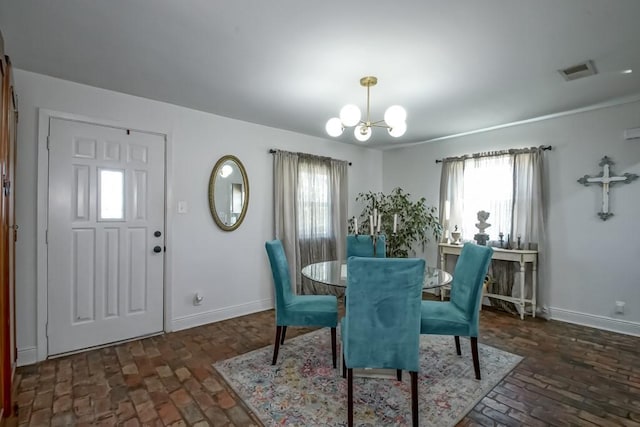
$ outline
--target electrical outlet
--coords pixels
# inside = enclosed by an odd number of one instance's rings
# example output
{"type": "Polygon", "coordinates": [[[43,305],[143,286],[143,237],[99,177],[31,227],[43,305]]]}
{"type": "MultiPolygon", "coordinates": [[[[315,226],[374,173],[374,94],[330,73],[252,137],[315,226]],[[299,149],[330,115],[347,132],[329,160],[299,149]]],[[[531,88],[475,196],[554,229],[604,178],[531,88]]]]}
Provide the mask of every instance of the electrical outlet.
{"type": "Polygon", "coordinates": [[[199,293],[196,293],[193,300],[193,304],[194,306],[198,306],[201,305],[203,300],[204,300],[204,296],[199,293]]]}
{"type": "Polygon", "coordinates": [[[625,301],[616,301],[615,304],[615,312],[618,314],[624,314],[625,301]]]}

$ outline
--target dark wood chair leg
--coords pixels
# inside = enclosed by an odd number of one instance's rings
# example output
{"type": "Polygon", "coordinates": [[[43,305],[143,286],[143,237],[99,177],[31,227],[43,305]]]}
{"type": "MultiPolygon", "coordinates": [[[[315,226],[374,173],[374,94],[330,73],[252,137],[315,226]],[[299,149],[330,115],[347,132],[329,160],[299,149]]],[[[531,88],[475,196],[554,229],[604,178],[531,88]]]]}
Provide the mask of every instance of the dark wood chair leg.
{"type": "Polygon", "coordinates": [[[455,336],[454,339],[455,339],[455,343],[457,355],[461,355],[460,339],[459,336],[455,336]]]}
{"type": "Polygon", "coordinates": [[[277,326],[276,329],[276,337],[274,347],[273,359],[272,360],[272,365],[275,365],[277,360],[280,342],[282,329],[282,326],[277,326]]]}
{"type": "Polygon", "coordinates": [[[332,356],[333,368],[336,369],[337,367],[337,354],[336,333],[336,329],[334,326],[332,329],[331,327],[331,332],[332,352],[332,356]]]}
{"type": "Polygon", "coordinates": [[[397,369],[397,379],[398,381],[402,381],[402,371],[401,369],[397,369]]]}
{"type": "Polygon", "coordinates": [[[281,345],[284,344],[286,332],[287,330],[287,326],[283,326],[282,329],[282,333],[280,343],[281,345]]]}
{"type": "Polygon", "coordinates": [[[345,378],[347,377],[347,371],[345,359],[344,352],[342,352],[342,377],[345,378]]]}
{"type": "Polygon", "coordinates": [[[479,361],[478,348],[477,337],[470,337],[473,361],[476,379],[479,380],[481,379],[479,361]]]}
{"type": "Polygon", "coordinates": [[[413,427],[419,427],[418,397],[418,373],[412,371],[410,372],[411,380],[411,384],[412,406],[412,423],[413,427]]]}
{"type": "Polygon", "coordinates": [[[351,427],[353,426],[353,369],[349,368],[347,371],[348,404],[348,426],[351,427]]]}

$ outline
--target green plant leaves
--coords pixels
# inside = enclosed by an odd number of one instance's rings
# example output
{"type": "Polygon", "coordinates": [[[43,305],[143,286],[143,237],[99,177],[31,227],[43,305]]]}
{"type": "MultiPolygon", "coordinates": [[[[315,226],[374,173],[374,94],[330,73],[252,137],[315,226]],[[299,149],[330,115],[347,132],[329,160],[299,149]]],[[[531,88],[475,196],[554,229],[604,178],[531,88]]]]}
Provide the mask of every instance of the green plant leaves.
{"type": "MultiPolygon", "coordinates": [[[[426,206],[426,199],[423,197],[416,201],[412,201],[409,193],[404,193],[400,187],[393,189],[389,194],[369,192],[357,194],[356,201],[363,204],[363,209],[358,218],[358,234],[370,234],[370,218],[373,214],[374,208],[382,216],[381,233],[385,234],[387,239],[387,257],[408,257],[410,252],[415,255],[414,244],[421,244],[423,249],[428,241],[431,234],[437,241],[442,233],[442,227],[436,214],[437,208],[426,206]],[[397,214],[397,232],[393,234],[393,224],[394,214],[397,214]]],[[[350,219],[348,227],[349,233],[355,233],[353,219],[350,219]]]]}

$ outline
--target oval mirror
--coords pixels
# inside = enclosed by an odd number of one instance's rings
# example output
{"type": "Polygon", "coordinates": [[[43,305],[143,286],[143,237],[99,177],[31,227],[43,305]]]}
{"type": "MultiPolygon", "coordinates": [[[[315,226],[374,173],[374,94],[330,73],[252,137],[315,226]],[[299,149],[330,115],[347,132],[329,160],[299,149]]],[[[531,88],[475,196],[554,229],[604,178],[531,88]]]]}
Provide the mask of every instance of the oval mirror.
{"type": "Polygon", "coordinates": [[[244,167],[237,157],[230,155],[225,155],[217,161],[211,173],[208,192],[210,209],[214,220],[221,229],[225,231],[232,231],[239,227],[243,220],[247,211],[249,198],[249,187],[247,175],[244,167]]]}

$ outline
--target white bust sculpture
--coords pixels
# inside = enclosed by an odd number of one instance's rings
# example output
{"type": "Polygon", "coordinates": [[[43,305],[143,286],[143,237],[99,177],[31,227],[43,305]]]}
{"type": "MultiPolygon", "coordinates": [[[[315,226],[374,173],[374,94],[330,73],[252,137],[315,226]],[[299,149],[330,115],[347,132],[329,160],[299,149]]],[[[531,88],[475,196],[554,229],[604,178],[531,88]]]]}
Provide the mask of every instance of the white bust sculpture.
{"type": "Polygon", "coordinates": [[[478,245],[485,246],[489,238],[489,235],[485,233],[485,229],[492,225],[486,222],[490,214],[483,210],[482,210],[477,213],[477,217],[479,222],[474,225],[479,229],[479,233],[475,234],[474,238],[478,245]]]}
{"type": "Polygon", "coordinates": [[[477,217],[479,222],[474,225],[479,229],[479,233],[484,233],[486,228],[490,227],[491,225],[492,224],[486,222],[488,218],[490,215],[489,213],[483,210],[482,210],[477,213],[477,217]]]}

